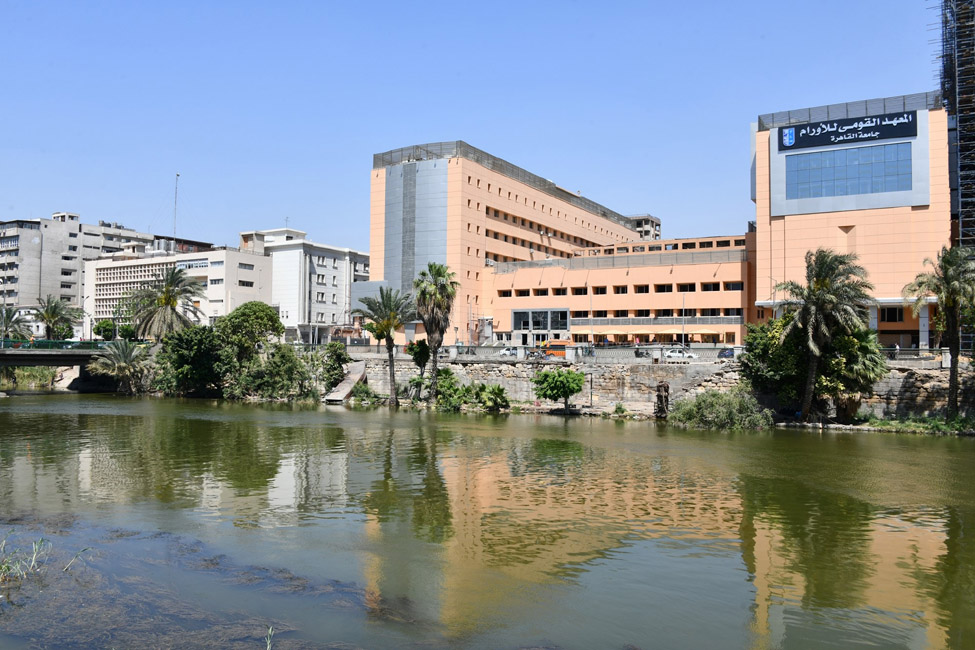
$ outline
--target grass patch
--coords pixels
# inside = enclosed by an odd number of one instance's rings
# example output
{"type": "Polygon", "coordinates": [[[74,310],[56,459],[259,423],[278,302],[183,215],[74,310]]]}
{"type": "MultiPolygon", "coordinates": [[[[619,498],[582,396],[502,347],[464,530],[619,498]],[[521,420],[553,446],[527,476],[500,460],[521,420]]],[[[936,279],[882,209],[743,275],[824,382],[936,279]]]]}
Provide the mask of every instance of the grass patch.
{"type": "Polygon", "coordinates": [[[955,434],[975,434],[975,418],[958,417],[948,423],[943,417],[927,416],[911,416],[904,418],[888,419],[871,416],[860,420],[860,424],[871,427],[896,432],[938,434],[942,435],[955,434]]]}

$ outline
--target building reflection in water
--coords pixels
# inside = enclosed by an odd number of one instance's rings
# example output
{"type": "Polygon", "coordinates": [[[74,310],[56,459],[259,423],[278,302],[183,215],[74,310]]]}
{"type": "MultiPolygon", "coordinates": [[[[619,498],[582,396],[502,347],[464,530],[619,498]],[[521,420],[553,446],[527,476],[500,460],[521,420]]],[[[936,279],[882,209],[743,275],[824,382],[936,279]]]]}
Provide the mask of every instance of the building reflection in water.
{"type": "MultiPolygon", "coordinates": [[[[753,599],[751,629],[756,648],[816,644],[825,626],[833,643],[853,643],[864,630],[894,646],[957,647],[975,642],[975,509],[950,507],[913,511],[880,510],[847,494],[809,488],[808,481],[765,477],[728,469],[735,464],[721,457],[633,453],[584,445],[571,439],[467,436],[431,427],[382,431],[351,440],[341,428],[282,428],[251,423],[140,420],[138,432],[126,418],[100,418],[96,432],[59,445],[23,445],[0,452],[0,494],[7,512],[71,510],[84,501],[127,503],[152,500],[234,521],[237,526],[293,526],[324,513],[362,521],[361,561],[367,604],[374,614],[435,619],[454,637],[476,633],[486,622],[529,616],[535,599],[552,585],[572,585],[597,562],[638,541],[662,541],[738,561],[753,599]]],[[[64,425],[94,431],[83,415],[64,425]]]]}

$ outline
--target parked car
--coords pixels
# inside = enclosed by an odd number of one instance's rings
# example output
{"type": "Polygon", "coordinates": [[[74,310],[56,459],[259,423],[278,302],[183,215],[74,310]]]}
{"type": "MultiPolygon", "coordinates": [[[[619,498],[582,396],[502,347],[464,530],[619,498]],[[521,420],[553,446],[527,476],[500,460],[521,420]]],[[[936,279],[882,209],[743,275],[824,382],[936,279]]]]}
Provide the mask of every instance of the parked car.
{"type": "Polygon", "coordinates": [[[503,357],[517,357],[517,348],[513,347],[506,347],[499,351],[496,355],[503,357]]]}
{"type": "Polygon", "coordinates": [[[717,357],[720,359],[730,359],[734,358],[734,348],[724,348],[719,351],[717,357]]]}
{"type": "Polygon", "coordinates": [[[667,349],[664,355],[665,359],[672,360],[684,360],[697,359],[698,355],[686,349],[677,348],[667,349]]]}

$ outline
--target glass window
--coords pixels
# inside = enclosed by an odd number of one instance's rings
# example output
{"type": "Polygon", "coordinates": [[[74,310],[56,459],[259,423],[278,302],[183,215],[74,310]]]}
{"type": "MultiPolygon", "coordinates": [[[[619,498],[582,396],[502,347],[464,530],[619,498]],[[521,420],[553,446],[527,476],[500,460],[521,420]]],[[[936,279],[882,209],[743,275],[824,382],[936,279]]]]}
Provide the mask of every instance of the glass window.
{"type": "Polygon", "coordinates": [[[551,314],[551,330],[567,330],[568,326],[567,311],[553,311],[551,314]]]}
{"type": "Polygon", "coordinates": [[[548,325],[549,319],[549,312],[545,311],[531,311],[531,330],[545,330],[549,329],[548,325]]]}
{"type": "Polygon", "coordinates": [[[513,311],[512,328],[515,330],[529,330],[529,313],[526,311],[513,311]]]}
{"type": "Polygon", "coordinates": [[[786,157],[786,199],[798,199],[840,196],[898,191],[908,191],[912,189],[911,143],[898,143],[792,155],[786,157]]]}

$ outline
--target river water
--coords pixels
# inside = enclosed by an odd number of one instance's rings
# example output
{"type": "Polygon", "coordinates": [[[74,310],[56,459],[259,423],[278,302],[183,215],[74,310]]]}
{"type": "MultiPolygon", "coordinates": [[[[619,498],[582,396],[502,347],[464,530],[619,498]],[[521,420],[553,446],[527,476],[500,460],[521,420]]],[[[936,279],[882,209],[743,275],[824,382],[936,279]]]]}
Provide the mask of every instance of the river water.
{"type": "Polygon", "coordinates": [[[0,586],[0,648],[265,647],[269,625],[273,648],[635,648],[975,647],[975,439],[787,431],[732,433],[686,431],[640,422],[534,416],[464,416],[94,396],[46,395],[0,399],[0,536],[7,535],[7,552],[46,539],[40,572],[0,586]]]}

